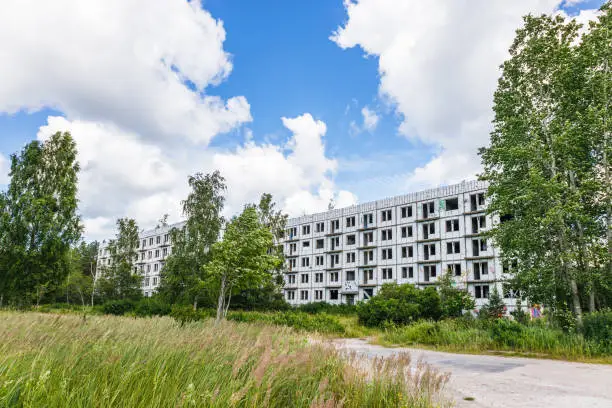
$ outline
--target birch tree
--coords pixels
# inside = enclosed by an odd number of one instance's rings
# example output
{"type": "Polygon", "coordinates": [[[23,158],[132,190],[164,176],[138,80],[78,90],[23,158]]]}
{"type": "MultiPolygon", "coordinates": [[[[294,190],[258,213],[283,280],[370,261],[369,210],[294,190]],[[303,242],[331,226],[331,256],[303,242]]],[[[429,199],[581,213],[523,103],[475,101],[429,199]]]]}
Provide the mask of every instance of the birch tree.
{"type": "MultiPolygon", "coordinates": [[[[602,192],[609,187],[609,181],[598,182],[607,165],[602,163],[596,152],[609,148],[601,136],[606,132],[598,131],[599,137],[594,137],[592,122],[587,116],[610,115],[584,90],[589,78],[590,63],[581,54],[580,26],[574,21],[558,16],[527,16],[510,49],[510,58],[502,66],[502,73],[494,99],[495,120],[490,145],[480,150],[485,170],[481,177],[490,182],[488,194],[491,200],[488,211],[500,214],[503,222],[491,231],[506,263],[516,265],[513,269],[514,283],[531,301],[559,308],[567,302],[580,322],[586,292],[601,271],[594,261],[594,254],[600,253],[601,242],[605,239],[601,210],[602,192]]],[[[609,17],[609,8],[604,8],[603,15],[609,17]]]]}
{"type": "Polygon", "coordinates": [[[217,240],[224,222],[222,215],[225,199],[223,195],[226,189],[225,180],[218,170],[210,174],[204,175],[199,173],[189,177],[188,181],[191,191],[186,200],[182,202],[183,212],[187,219],[184,228],[171,231],[172,252],[162,270],[161,286],[158,290],[170,303],[188,301],[193,304],[193,308],[197,309],[199,300],[209,295],[208,289],[204,282],[204,268],[211,258],[210,249],[217,240]]]}
{"type": "Polygon", "coordinates": [[[282,259],[269,251],[273,243],[273,236],[268,227],[261,223],[255,206],[248,206],[240,215],[232,220],[226,227],[222,241],[215,243],[212,247],[212,259],[204,268],[208,285],[218,290],[216,321],[224,319],[230,306],[232,294],[244,289],[261,286],[270,275],[270,271],[278,267],[282,259]]]}

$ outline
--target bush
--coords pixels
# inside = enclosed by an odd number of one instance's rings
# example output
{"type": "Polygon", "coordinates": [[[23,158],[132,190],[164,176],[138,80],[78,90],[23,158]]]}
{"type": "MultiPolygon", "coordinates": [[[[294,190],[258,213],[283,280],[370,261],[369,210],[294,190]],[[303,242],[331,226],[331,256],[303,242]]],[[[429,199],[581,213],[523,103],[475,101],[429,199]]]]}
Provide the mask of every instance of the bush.
{"type": "Polygon", "coordinates": [[[311,303],[304,304],[296,307],[295,310],[302,312],[313,314],[323,313],[339,315],[348,315],[355,314],[357,309],[356,305],[340,304],[332,304],[325,302],[313,302],[311,303]]]}
{"type": "Polygon", "coordinates": [[[439,281],[439,289],[441,310],[443,317],[461,317],[464,313],[464,311],[470,311],[475,308],[475,304],[474,300],[467,290],[453,287],[454,281],[450,273],[445,273],[439,281]]]}
{"type": "Polygon", "coordinates": [[[519,323],[505,318],[501,318],[491,322],[489,327],[489,331],[493,340],[499,345],[502,346],[515,347],[519,345],[523,334],[523,326],[519,323]]]}
{"type": "Polygon", "coordinates": [[[215,311],[211,309],[204,309],[194,310],[192,306],[184,305],[173,305],[170,312],[170,316],[179,322],[182,326],[186,323],[197,321],[209,318],[215,316],[215,311]]]}
{"type": "Polygon", "coordinates": [[[333,316],[323,313],[314,315],[301,312],[292,311],[268,313],[258,312],[244,312],[230,311],[227,316],[228,320],[243,322],[262,322],[275,325],[287,326],[297,329],[312,332],[314,331],[322,333],[343,335],[345,331],[344,326],[333,316]]]}
{"type": "Polygon", "coordinates": [[[577,325],[577,321],[574,313],[570,310],[564,305],[566,307],[560,307],[553,309],[550,313],[550,320],[553,325],[567,333],[572,333],[576,332],[577,325]]]}
{"type": "Polygon", "coordinates": [[[371,327],[377,326],[382,327],[390,323],[397,325],[401,325],[408,324],[420,319],[431,319],[436,320],[440,318],[442,313],[440,302],[440,297],[435,288],[432,287],[420,290],[409,284],[384,284],[378,294],[374,296],[366,303],[360,303],[357,307],[357,312],[360,324],[371,327]]]}
{"type": "Polygon", "coordinates": [[[585,314],[583,317],[583,334],[586,338],[597,342],[612,351],[612,310],[606,310],[585,314]]]}
{"type": "Polygon", "coordinates": [[[119,315],[124,315],[125,313],[133,311],[135,308],[135,302],[131,300],[116,300],[112,301],[108,301],[103,304],[102,309],[104,314],[119,315]]]}
{"type": "Polygon", "coordinates": [[[498,291],[495,285],[491,293],[488,304],[482,306],[479,312],[479,317],[486,319],[498,319],[503,317],[507,308],[506,308],[505,304],[498,291]]]}
{"type": "Polygon", "coordinates": [[[161,316],[169,315],[171,312],[171,306],[157,298],[142,298],[136,305],[135,310],[135,314],[140,317],[161,316]]]}

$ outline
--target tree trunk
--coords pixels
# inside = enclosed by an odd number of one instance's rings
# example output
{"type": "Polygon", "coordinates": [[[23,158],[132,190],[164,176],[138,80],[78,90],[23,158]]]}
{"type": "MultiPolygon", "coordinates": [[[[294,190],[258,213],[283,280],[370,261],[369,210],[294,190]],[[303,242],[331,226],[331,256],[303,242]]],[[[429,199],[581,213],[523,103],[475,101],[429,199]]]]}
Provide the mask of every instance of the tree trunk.
{"type": "Polygon", "coordinates": [[[198,295],[194,296],[193,309],[195,311],[197,311],[198,301],[197,296],[198,295]]]}
{"type": "Polygon", "coordinates": [[[570,277],[570,286],[574,311],[579,326],[583,325],[582,324],[582,308],[580,302],[578,287],[575,279],[570,277]]]}
{"type": "Polygon", "coordinates": [[[231,290],[231,284],[228,289],[228,298],[226,303],[223,315],[224,320],[226,318],[227,314],[230,304],[232,295],[231,290]]]}
{"type": "Polygon", "coordinates": [[[591,289],[589,295],[589,312],[592,313],[596,311],[595,308],[596,308],[595,301],[595,287],[592,283],[591,289]]]}
{"type": "Polygon", "coordinates": [[[218,300],[217,310],[216,317],[216,323],[220,322],[224,316],[223,315],[225,299],[226,287],[226,276],[224,275],[221,280],[220,289],[218,300]]]}

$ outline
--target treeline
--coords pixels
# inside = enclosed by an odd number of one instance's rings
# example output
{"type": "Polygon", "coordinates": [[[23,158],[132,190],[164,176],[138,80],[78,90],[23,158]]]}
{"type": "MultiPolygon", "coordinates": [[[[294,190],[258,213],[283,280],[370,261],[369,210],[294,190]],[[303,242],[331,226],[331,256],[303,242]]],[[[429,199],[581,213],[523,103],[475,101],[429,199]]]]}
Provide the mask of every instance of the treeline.
{"type": "Polygon", "coordinates": [[[500,214],[502,222],[492,232],[492,236],[502,255],[504,263],[523,299],[546,305],[560,313],[568,309],[580,323],[584,309],[591,312],[612,306],[611,221],[612,204],[610,170],[611,99],[612,77],[610,66],[612,54],[612,36],[611,4],[607,2],[601,9],[598,19],[583,28],[573,19],[566,19],[559,15],[534,17],[527,16],[510,49],[510,58],[501,66],[502,72],[494,98],[494,125],[490,146],[479,150],[485,170],[481,178],[491,183],[488,192],[490,212],[500,214]]]}
{"type": "MultiPolygon", "coordinates": [[[[83,306],[115,301],[136,302],[142,297],[142,286],[145,273],[138,265],[139,229],[135,220],[127,218],[117,220],[117,235],[108,244],[110,263],[97,266],[99,242],[86,243],[82,238],[83,227],[78,210],[77,187],[79,168],[76,145],[68,132],[58,132],[45,141],[31,141],[20,153],[11,155],[10,183],[7,190],[0,193],[0,306],[26,307],[46,303],[75,303],[83,306]]],[[[247,205],[240,214],[229,220],[223,219],[225,181],[218,171],[208,175],[196,174],[188,178],[191,191],[182,204],[186,222],[184,228],[171,230],[172,250],[161,272],[161,283],[155,296],[167,304],[190,304],[196,310],[198,306],[217,307],[217,319],[224,319],[231,304],[246,309],[278,309],[287,307],[281,294],[283,258],[282,247],[278,245],[287,217],[278,210],[270,194],[263,194],[259,203],[247,205]]]]}
{"type": "MultiPolygon", "coordinates": [[[[281,292],[283,282],[282,271],[284,260],[280,239],[285,227],[287,216],[277,209],[271,194],[263,194],[259,203],[246,205],[241,213],[227,221],[222,215],[224,205],[225,179],[216,171],[210,174],[196,174],[187,179],[191,190],[188,196],[182,203],[186,223],[180,228],[173,228],[169,233],[172,249],[160,272],[161,282],[154,295],[158,302],[167,305],[190,305],[194,311],[200,308],[216,308],[216,319],[221,320],[226,316],[231,305],[245,309],[282,309],[287,307],[281,292]]],[[[120,219],[117,224],[117,237],[109,242],[110,265],[100,265],[101,274],[95,284],[96,297],[101,301],[120,301],[109,304],[109,310],[131,308],[142,295],[141,285],[145,274],[138,266],[139,241],[137,223],[131,219],[120,219]]]]}

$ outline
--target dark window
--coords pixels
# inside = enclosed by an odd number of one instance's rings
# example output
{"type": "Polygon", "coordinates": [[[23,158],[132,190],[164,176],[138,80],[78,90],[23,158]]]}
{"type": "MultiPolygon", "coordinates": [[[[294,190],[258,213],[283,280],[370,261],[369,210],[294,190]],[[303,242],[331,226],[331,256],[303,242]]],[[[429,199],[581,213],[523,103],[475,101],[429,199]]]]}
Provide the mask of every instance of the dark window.
{"type": "Polygon", "coordinates": [[[401,207],[401,218],[413,217],[412,216],[412,206],[401,207]]]}
{"type": "Polygon", "coordinates": [[[458,205],[458,198],[453,198],[451,199],[446,199],[445,202],[445,210],[448,211],[458,210],[459,206],[458,205]]]}
{"type": "Polygon", "coordinates": [[[337,289],[334,289],[329,291],[330,296],[330,300],[337,300],[338,298],[338,293],[339,293],[337,289]]]}
{"type": "Polygon", "coordinates": [[[316,242],[316,249],[323,249],[324,247],[324,239],[317,239],[316,242]]]}
{"type": "Polygon", "coordinates": [[[347,235],[346,241],[347,245],[354,245],[356,242],[356,237],[353,233],[352,235],[347,235]]]}
{"type": "Polygon", "coordinates": [[[355,271],[353,270],[349,270],[351,271],[346,271],[346,281],[355,281],[355,271]]]}
{"type": "Polygon", "coordinates": [[[355,225],[355,217],[353,216],[346,218],[346,227],[354,227],[355,225]]]}

